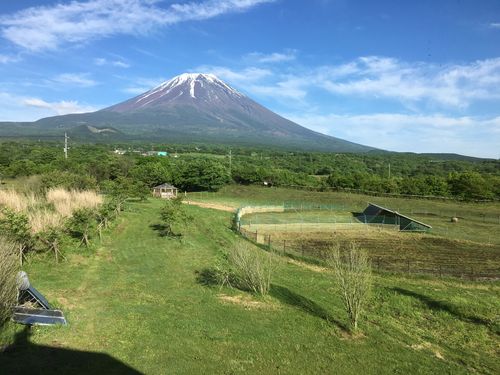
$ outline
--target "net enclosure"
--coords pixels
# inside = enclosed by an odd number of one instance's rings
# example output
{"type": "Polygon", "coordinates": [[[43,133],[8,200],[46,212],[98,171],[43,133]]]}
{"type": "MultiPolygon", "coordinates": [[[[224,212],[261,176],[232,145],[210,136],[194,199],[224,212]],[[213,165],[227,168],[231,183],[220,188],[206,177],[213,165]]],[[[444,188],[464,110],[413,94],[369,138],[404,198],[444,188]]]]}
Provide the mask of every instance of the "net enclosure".
{"type": "Polygon", "coordinates": [[[366,208],[357,218],[365,223],[391,224],[398,225],[400,231],[428,231],[433,228],[429,225],[402,214],[394,210],[389,209],[373,203],[369,203],[366,208]]]}

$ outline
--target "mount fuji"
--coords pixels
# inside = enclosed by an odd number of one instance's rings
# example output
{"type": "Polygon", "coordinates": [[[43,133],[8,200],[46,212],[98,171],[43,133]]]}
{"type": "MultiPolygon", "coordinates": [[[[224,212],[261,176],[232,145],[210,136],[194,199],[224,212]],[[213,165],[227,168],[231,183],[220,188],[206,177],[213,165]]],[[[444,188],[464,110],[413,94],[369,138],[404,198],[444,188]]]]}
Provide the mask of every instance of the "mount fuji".
{"type": "Polygon", "coordinates": [[[180,142],[204,142],[234,144],[254,146],[275,146],[293,149],[338,152],[366,152],[374,149],[361,145],[312,131],[284,118],[262,106],[211,74],[193,73],[186,73],[175,77],[146,92],[131,99],[95,112],[49,117],[30,123],[0,123],[0,135],[23,135],[60,134],[65,131],[75,136],[93,139],[152,140],[175,143],[180,142]]]}

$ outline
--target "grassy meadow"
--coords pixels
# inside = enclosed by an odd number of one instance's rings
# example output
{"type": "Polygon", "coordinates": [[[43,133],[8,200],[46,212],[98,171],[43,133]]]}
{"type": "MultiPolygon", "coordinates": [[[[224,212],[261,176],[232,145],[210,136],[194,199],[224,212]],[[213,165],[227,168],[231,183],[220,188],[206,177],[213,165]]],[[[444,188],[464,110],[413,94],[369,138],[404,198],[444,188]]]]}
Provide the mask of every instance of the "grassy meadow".
{"type": "Polygon", "coordinates": [[[93,248],[67,249],[65,262],[55,265],[49,257],[32,258],[26,268],[32,282],[57,307],[63,310],[70,324],[64,327],[34,327],[29,334],[20,326],[9,325],[1,336],[4,343],[14,343],[12,348],[0,354],[0,367],[8,373],[145,373],[149,374],[180,373],[252,373],[275,374],[340,373],[345,374],[444,373],[463,374],[474,373],[495,374],[499,372],[500,286],[499,282],[469,282],[461,280],[397,275],[375,274],[371,301],[361,321],[361,333],[353,336],[346,330],[347,318],[338,295],[333,290],[332,274],[325,269],[268,253],[276,265],[269,297],[259,297],[231,288],[212,285],[206,271],[217,264],[221,252],[245,240],[230,229],[231,213],[190,206],[186,208],[196,219],[183,231],[183,237],[173,239],[161,237],[156,229],[161,201],[152,199],[145,203],[129,203],[126,210],[93,248]]]}

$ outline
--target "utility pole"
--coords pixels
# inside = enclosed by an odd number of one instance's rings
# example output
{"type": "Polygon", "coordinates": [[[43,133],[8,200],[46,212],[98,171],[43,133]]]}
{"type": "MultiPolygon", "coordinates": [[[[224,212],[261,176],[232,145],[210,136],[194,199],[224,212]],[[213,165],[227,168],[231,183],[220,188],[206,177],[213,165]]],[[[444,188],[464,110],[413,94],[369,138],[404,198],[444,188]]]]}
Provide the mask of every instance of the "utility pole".
{"type": "Polygon", "coordinates": [[[230,148],[229,153],[229,173],[231,177],[232,175],[232,151],[230,148]]]}
{"type": "Polygon", "coordinates": [[[69,158],[68,157],[68,137],[66,131],[64,137],[65,137],[64,150],[65,159],[69,158]]]}
{"type": "Polygon", "coordinates": [[[388,168],[389,180],[391,177],[391,166],[389,162],[388,168]]]}

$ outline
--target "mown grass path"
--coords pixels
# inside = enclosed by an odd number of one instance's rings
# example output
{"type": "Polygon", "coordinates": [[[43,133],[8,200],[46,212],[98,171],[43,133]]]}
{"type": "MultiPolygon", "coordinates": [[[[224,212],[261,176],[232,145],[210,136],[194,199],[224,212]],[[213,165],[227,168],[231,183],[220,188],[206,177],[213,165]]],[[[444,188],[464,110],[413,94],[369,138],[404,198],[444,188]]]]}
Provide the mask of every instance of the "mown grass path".
{"type": "Polygon", "coordinates": [[[70,325],[60,328],[35,328],[29,347],[16,350],[7,355],[0,354],[0,368],[8,373],[69,373],[123,373],[123,368],[98,356],[83,364],[76,361],[77,354],[62,358],[56,355],[40,357],[39,347],[46,346],[70,350],[103,353],[140,372],[151,374],[215,374],[250,373],[277,374],[334,373],[339,374],[456,373],[497,373],[500,369],[496,360],[499,351],[498,326],[493,320],[500,307],[498,284],[463,284],[459,282],[385,276],[376,278],[372,304],[361,326],[365,335],[353,339],[343,328],[345,318],[340,301],[332,290],[331,275],[309,269],[276,257],[277,269],[270,296],[261,299],[233,289],[204,286],[197,281],[198,272],[214,266],[219,251],[243,240],[229,229],[230,213],[195,207],[187,207],[195,220],[180,239],[162,238],[152,227],[158,220],[159,201],[131,204],[93,253],[82,255],[86,250],[80,249],[69,255],[66,263],[55,266],[49,261],[35,261],[28,269],[32,282],[66,313],[70,325]]]}

